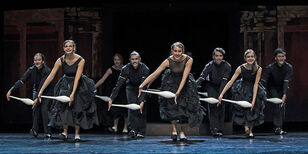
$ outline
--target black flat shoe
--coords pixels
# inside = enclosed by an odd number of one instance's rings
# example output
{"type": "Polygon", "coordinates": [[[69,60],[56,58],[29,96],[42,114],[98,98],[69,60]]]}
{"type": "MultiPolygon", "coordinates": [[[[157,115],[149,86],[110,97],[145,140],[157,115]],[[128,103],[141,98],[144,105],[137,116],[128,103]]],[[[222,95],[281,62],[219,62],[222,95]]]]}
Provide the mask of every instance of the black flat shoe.
{"type": "Polygon", "coordinates": [[[30,129],[30,134],[34,136],[36,138],[38,136],[37,132],[33,129],[30,129]]]}
{"type": "Polygon", "coordinates": [[[173,142],[176,142],[177,140],[177,134],[173,134],[172,132],[171,138],[173,142]]]}
{"type": "Polygon", "coordinates": [[[67,140],[68,136],[66,134],[62,133],[59,134],[59,139],[67,140]]]}
{"type": "Polygon", "coordinates": [[[182,142],[186,142],[187,141],[187,137],[183,134],[179,134],[181,135],[179,136],[180,138],[181,143],[182,142]]]}

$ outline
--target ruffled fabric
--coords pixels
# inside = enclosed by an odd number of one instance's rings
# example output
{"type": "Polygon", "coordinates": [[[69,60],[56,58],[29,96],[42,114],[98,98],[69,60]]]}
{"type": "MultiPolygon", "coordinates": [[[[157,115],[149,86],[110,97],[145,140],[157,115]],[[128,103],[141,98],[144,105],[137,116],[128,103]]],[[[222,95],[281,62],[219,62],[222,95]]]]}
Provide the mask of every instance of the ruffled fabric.
{"type": "MultiPolygon", "coordinates": [[[[64,124],[68,124],[68,125],[73,127],[77,125],[84,129],[89,129],[93,127],[93,124],[99,125],[95,102],[94,98],[96,90],[94,81],[84,75],[82,75],[79,81],[74,100],[69,108],[68,103],[65,103],[54,100],[52,108],[50,115],[51,119],[48,125],[56,128],[62,129],[64,124]]],[[[54,96],[60,96],[64,95],[69,97],[73,89],[74,77],[71,77],[64,75],[57,83],[54,89],[54,96]]]]}
{"type": "MultiPolygon", "coordinates": [[[[190,127],[194,127],[201,123],[205,114],[205,110],[201,105],[197,91],[197,85],[194,78],[192,74],[189,74],[186,82],[180,94],[177,98],[177,105],[174,101],[174,97],[169,99],[159,96],[160,111],[160,115],[161,119],[169,121],[176,120],[180,120],[181,123],[188,123],[190,127]]],[[[170,91],[176,93],[182,78],[182,73],[175,73],[168,69],[167,69],[162,76],[161,90],[166,91],[170,91]]]]}
{"type": "MultiPolygon", "coordinates": [[[[265,103],[266,99],[266,92],[264,87],[259,83],[258,88],[258,90],[254,107],[252,111],[251,112],[251,108],[244,108],[238,105],[234,104],[232,105],[233,115],[233,121],[239,125],[247,125],[248,127],[252,127],[257,126],[263,123],[264,121],[264,116],[263,111],[265,107],[264,101],[265,103]]],[[[233,85],[231,89],[233,100],[244,101],[252,102],[253,94],[253,82],[251,82],[245,81],[241,79],[242,80],[237,80],[233,85]]]]}

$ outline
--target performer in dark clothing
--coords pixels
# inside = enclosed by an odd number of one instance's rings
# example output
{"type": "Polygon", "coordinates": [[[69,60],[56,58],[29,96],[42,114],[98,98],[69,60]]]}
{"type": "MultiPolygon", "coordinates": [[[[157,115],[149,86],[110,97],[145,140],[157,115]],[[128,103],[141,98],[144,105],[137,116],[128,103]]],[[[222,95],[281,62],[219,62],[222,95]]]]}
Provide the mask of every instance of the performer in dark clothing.
{"type": "Polygon", "coordinates": [[[131,103],[140,104],[140,114],[138,110],[128,110],[128,127],[130,131],[129,134],[132,138],[144,138],[145,133],[146,129],[146,109],[145,98],[145,94],[142,94],[140,98],[138,98],[138,94],[139,86],[146,78],[149,74],[149,69],[144,63],[140,62],[141,58],[139,54],[135,51],[130,54],[130,63],[127,64],[122,68],[121,73],[115,86],[111,94],[109,102],[109,111],[113,101],[114,101],[120,91],[121,87],[124,83],[126,80],[126,92],[128,104],[133,104],[131,103]]]}
{"type": "MultiPolygon", "coordinates": [[[[108,69],[101,79],[97,82],[95,86],[96,88],[98,87],[106,81],[107,81],[106,87],[105,88],[107,92],[108,95],[110,95],[117,82],[119,76],[121,72],[121,70],[123,66],[123,58],[121,54],[117,53],[116,53],[113,58],[114,64],[109,68],[108,69]]],[[[128,109],[126,108],[115,107],[110,109],[111,115],[113,119],[113,125],[110,129],[114,132],[118,132],[118,126],[119,118],[123,117],[124,119],[124,126],[122,132],[123,133],[128,133],[127,125],[128,109]]],[[[125,90],[125,86],[122,86],[119,93],[113,102],[115,104],[127,104],[126,94],[125,90]]],[[[109,116],[109,114],[105,113],[105,116],[109,116]]],[[[107,121],[107,117],[105,120],[107,121]]]]}
{"type": "MultiPolygon", "coordinates": [[[[30,133],[35,137],[39,136],[38,135],[39,125],[40,118],[43,122],[44,133],[46,138],[51,138],[51,132],[50,127],[48,127],[49,118],[48,114],[50,106],[50,100],[48,99],[42,99],[42,103],[37,103],[38,99],[37,98],[37,94],[45,80],[51,71],[50,69],[44,62],[45,59],[43,54],[39,53],[36,53],[34,57],[34,66],[31,66],[24,74],[21,79],[16,82],[7,93],[7,100],[10,100],[10,97],[11,93],[26,83],[26,81],[31,80],[33,84],[33,95],[32,97],[34,101],[34,103],[32,107],[33,111],[32,115],[33,117],[33,122],[32,129],[30,129],[30,133]],[[41,115],[42,117],[39,116],[41,115]]],[[[49,87],[48,85],[46,92],[43,94],[49,95],[53,93],[52,86],[51,84],[49,87]]]]}
{"type": "MultiPolygon", "coordinates": [[[[230,75],[231,69],[231,65],[223,59],[225,54],[225,51],[221,48],[215,48],[212,54],[213,60],[206,65],[197,81],[198,87],[200,87],[201,86],[203,81],[206,80],[206,90],[208,93],[208,97],[218,98],[219,95],[222,91],[227,82],[230,75]]],[[[209,104],[208,102],[208,109],[210,125],[210,129],[213,136],[221,136],[223,135],[223,131],[225,112],[225,105],[223,102],[222,104],[218,106],[215,104],[209,104]]]]}
{"type": "Polygon", "coordinates": [[[66,40],[63,44],[64,55],[57,59],[52,70],[50,74],[45,81],[38,95],[40,99],[45,89],[54,78],[56,74],[61,66],[64,74],[63,77],[59,80],[55,86],[54,91],[54,96],[69,96],[70,100],[68,103],[63,103],[59,101],[54,101],[50,116],[51,114],[49,125],[55,128],[62,129],[64,131],[60,134],[60,138],[66,140],[68,137],[68,126],[75,127],[75,137],[74,141],[80,141],[80,127],[84,129],[88,129],[92,128],[94,124],[99,125],[94,97],[96,90],[94,81],[86,76],[82,74],[85,64],[85,60],[79,55],[75,53],[76,49],[76,43],[72,40],[66,40]]]}
{"type": "Polygon", "coordinates": [[[246,62],[238,67],[230,80],[226,85],[221,93],[218,98],[220,104],[223,97],[226,91],[232,86],[231,91],[233,100],[240,101],[246,101],[251,103],[252,107],[250,108],[244,108],[238,105],[234,104],[232,109],[233,113],[233,120],[236,124],[244,126],[245,130],[245,135],[249,138],[253,138],[254,136],[252,132],[253,127],[260,125],[264,122],[264,116],[263,112],[264,108],[264,103],[266,100],[266,92],[263,86],[259,82],[261,77],[262,69],[257,63],[256,56],[255,52],[251,49],[247,49],[244,54],[244,58],[246,62]],[[242,78],[239,80],[235,81],[240,74],[242,78]]]}
{"type": "Polygon", "coordinates": [[[282,49],[279,48],[274,51],[275,61],[274,63],[268,65],[266,68],[261,80],[264,84],[267,84],[268,94],[269,97],[274,98],[281,98],[282,100],[282,104],[269,104],[273,109],[273,115],[274,131],[276,135],[281,135],[286,134],[286,132],[282,130],[282,127],[285,116],[285,108],[287,93],[289,86],[289,82],[292,74],[293,68],[292,70],[292,65],[286,62],[285,63],[286,57],[286,52],[282,49]]]}
{"type": "MultiPolygon", "coordinates": [[[[171,55],[165,60],[162,63],[139,87],[139,95],[142,95],[141,90],[149,84],[152,83],[165,69],[165,71],[162,77],[161,90],[166,91],[170,91],[176,94],[174,99],[168,99],[163,97],[159,97],[160,111],[160,116],[162,120],[170,121],[172,125],[172,133],[171,137],[173,141],[177,141],[177,130],[176,126],[178,121],[182,123],[188,123],[190,127],[194,127],[199,125],[202,121],[205,114],[200,102],[199,97],[197,91],[197,85],[194,78],[190,72],[193,61],[193,59],[184,53],[184,46],[181,42],[176,42],[171,45],[171,55]]],[[[184,128],[182,125],[179,137],[181,141],[186,141],[187,139],[184,132],[184,128]]]]}

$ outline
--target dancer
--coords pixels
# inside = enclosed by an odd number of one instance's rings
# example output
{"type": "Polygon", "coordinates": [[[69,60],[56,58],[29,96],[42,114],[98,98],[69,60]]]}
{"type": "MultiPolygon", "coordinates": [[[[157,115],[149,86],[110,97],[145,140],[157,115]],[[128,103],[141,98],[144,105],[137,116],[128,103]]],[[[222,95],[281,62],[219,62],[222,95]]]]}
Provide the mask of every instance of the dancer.
{"type": "MultiPolygon", "coordinates": [[[[50,107],[50,100],[48,99],[42,99],[42,102],[38,103],[37,94],[45,80],[49,74],[51,70],[50,69],[45,63],[45,58],[43,54],[38,52],[34,56],[34,65],[28,68],[28,70],[23,74],[22,78],[15,83],[10,89],[7,93],[6,95],[8,102],[10,99],[11,93],[26,83],[26,81],[31,80],[33,84],[33,90],[32,90],[34,103],[32,107],[33,111],[32,113],[33,119],[33,124],[31,130],[30,128],[30,133],[35,137],[39,136],[38,135],[39,125],[40,118],[43,121],[44,135],[45,138],[51,138],[51,130],[48,126],[49,119],[48,114],[50,107]],[[42,117],[39,116],[41,115],[42,117]]],[[[50,85],[45,89],[47,89],[45,93],[43,93],[47,95],[52,94],[52,85],[50,85]]]]}
{"type": "Polygon", "coordinates": [[[54,78],[56,74],[61,66],[63,71],[64,76],[59,80],[54,89],[54,95],[57,96],[65,95],[70,97],[70,101],[67,103],[63,103],[58,101],[54,101],[51,113],[51,119],[49,125],[56,128],[63,128],[63,132],[60,134],[60,138],[66,140],[68,137],[68,126],[75,127],[75,137],[74,141],[80,141],[80,134],[79,136],[80,127],[84,129],[89,129],[93,127],[93,124],[99,125],[96,109],[96,105],[94,101],[95,91],[96,91],[94,81],[82,74],[85,63],[85,60],[79,55],[75,53],[76,49],[76,43],[72,40],[67,40],[63,42],[63,47],[65,54],[59,58],[55,63],[53,68],[50,74],[47,78],[42,87],[38,95],[39,99],[43,93],[45,89],[54,78]]]}
{"type": "Polygon", "coordinates": [[[108,110],[110,110],[112,104],[115,99],[119,93],[122,85],[126,82],[126,92],[128,104],[140,104],[140,114],[138,110],[128,110],[128,127],[130,131],[129,134],[132,138],[144,138],[144,136],[146,132],[146,110],[145,97],[144,93],[138,100],[138,85],[140,85],[145,79],[149,74],[149,70],[147,66],[143,63],[141,62],[141,58],[138,52],[134,51],[130,54],[130,63],[126,64],[122,69],[117,82],[110,96],[109,102],[109,106],[108,110]]]}
{"type": "MultiPolygon", "coordinates": [[[[96,88],[103,84],[106,79],[109,81],[108,87],[108,92],[112,93],[111,92],[113,87],[115,87],[117,80],[120,74],[121,70],[123,66],[123,56],[117,53],[113,56],[114,65],[113,65],[109,68],[108,69],[101,79],[97,82],[95,86],[96,88]]],[[[123,117],[124,119],[124,125],[122,133],[128,133],[127,124],[127,112],[128,112],[127,108],[124,108],[114,107],[110,109],[111,115],[112,115],[114,124],[112,128],[113,132],[118,132],[118,126],[119,118],[123,117]]],[[[119,93],[113,102],[115,104],[127,104],[126,94],[125,92],[125,88],[126,87],[122,86],[119,93]]]]}
{"type": "Polygon", "coordinates": [[[281,98],[282,100],[282,104],[269,104],[273,109],[272,116],[273,114],[274,132],[277,135],[282,135],[286,134],[286,132],[282,130],[282,127],[285,116],[285,104],[287,96],[287,92],[289,87],[289,83],[293,70],[292,65],[291,65],[285,61],[286,59],[286,53],[283,49],[277,48],[274,52],[275,62],[267,66],[264,72],[261,80],[265,84],[267,84],[268,93],[270,97],[275,98],[281,98]]]}
{"type": "Polygon", "coordinates": [[[262,124],[264,121],[264,116],[263,112],[264,108],[264,102],[266,99],[266,93],[264,88],[259,82],[261,77],[262,69],[256,62],[256,57],[257,59],[255,52],[251,49],[247,49],[244,54],[244,58],[246,62],[238,67],[235,72],[230,81],[226,85],[221,93],[219,97],[219,104],[221,104],[221,101],[226,91],[232,86],[231,90],[233,99],[235,100],[251,102],[252,106],[251,108],[244,108],[238,105],[233,105],[233,121],[236,123],[245,127],[245,131],[246,137],[251,138],[255,137],[251,129],[256,126],[262,124]],[[239,80],[235,81],[240,74],[243,77],[239,80]]]}
{"type": "MultiPolygon", "coordinates": [[[[208,93],[208,97],[218,98],[219,95],[222,91],[227,82],[230,75],[231,70],[231,66],[227,61],[223,60],[225,54],[225,50],[221,48],[215,48],[213,52],[212,51],[212,56],[213,60],[206,65],[197,81],[198,87],[202,86],[202,82],[206,80],[206,90],[208,93]]],[[[208,103],[208,108],[210,127],[211,132],[213,136],[222,136],[223,134],[224,123],[225,111],[225,104],[221,102],[221,105],[217,106],[216,104],[212,104],[208,103]]]]}
{"type": "MultiPolygon", "coordinates": [[[[160,115],[163,120],[171,121],[172,125],[172,133],[171,137],[173,141],[177,141],[177,130],[176,125],[179,120],[182,124],[188,122],[190,127],[193,127],[202,122],[203,118],[204,112],[200,103],[199,98],[197,91],[197,85],[192,75],[190,72],[193,61],[193,59],[184,53],[184,46],[181,42],[176,42],[171,45],[171,51],[172,55],[162,62],[162,63],[139,87],[139,95],[141,94],[141,90],[148,84],[152,82],[160,75],[163,70],[167,70],[163,74],[161,86],[161,90],[171,91],[176,95],[174,99],[170,99],[159,97],[160,111],[160,115]],[[166,69],[168,67],[171,69],[166,69]]],[[[187,139],[184,132],[184,128],[182,125],[180,132],[180,141],[186,141],[187,139]]]]}

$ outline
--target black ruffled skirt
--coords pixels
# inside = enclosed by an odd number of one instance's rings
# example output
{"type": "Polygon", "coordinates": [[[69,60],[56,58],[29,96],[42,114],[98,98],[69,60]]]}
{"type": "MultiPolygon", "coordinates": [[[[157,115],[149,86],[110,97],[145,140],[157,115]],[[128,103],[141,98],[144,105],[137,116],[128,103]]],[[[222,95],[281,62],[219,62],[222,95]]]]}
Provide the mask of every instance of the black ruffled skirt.
{"type": "MultiPolygon", "coordinates": [[[[99,125],[99,123],[96,108],[95,100],[94,98],[96,90],[94,81],[84,75],[82,75],[79,82],[77,89],[75,93],[75,97],[70,107],[69,108],[68,103],[64,103],[54,100],[52,108],[50,115],[51,119],[48,125],[55,128],[62,129],[64,124],[66,124],[73,127],[77,125],[84,129],[89,129],[93,127],[93,124],[99,125]]],[[[54,89],[54,96],[60,96],[64,95],[69,97],[73,89],[74,77],[69,77],[64,75],[57,83],[54,89]]]]}
{"type": "MultiPolygon", "coordinates": [[[[168,99],[160,96],[159,97],[160,111],[160,115],[161,119],[169,121],[176,120],[180,120],[181,123],[188,123],[190,127],[194,127],[202,123],[203,117],[205,114],[205,110],[201,105],[197,91],[197,85],[194,79],[192,74],[189,75],[186,82],[180,94],[177,98],[177,103],[176,105],[173,98],[168,99]]],[[[181,81],[183,73],[175,73],[168,69],[167,69],[162,76],[161,90],[166,91],[170,91],[176,93],[181,81]]]]}
{"type": "MultiPolygon", "coordinates": [[[[259,82],[258,89],[258,90],[254,107],[252,111],[251,112],[251,108],[244,108],[238,105],[234,104],[232,105],[233,117],[233,121],[239,125],[243,125],[243,126],[247,125],[248,127],[252,127],[257,126],[263,123],[264,121],[264,116],[263,111],[265,107],[264,101],[265,103],[266,99],[266,92],[264,87],[259,82]]],[[[252,102],[253,94],[253,83],[244,81],[241,79],[242,80],[237,80],[233,85],[231,89],[233,100],[240,100],[247,101],[251,103],[252,102]]]]}

